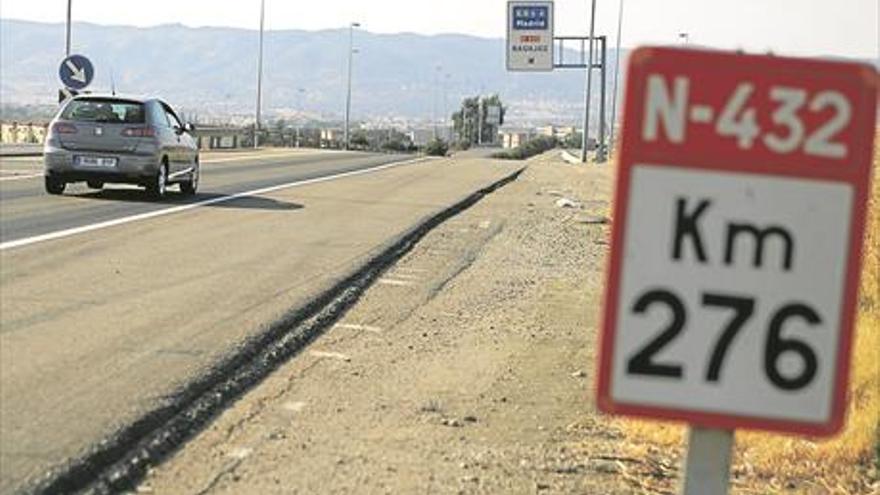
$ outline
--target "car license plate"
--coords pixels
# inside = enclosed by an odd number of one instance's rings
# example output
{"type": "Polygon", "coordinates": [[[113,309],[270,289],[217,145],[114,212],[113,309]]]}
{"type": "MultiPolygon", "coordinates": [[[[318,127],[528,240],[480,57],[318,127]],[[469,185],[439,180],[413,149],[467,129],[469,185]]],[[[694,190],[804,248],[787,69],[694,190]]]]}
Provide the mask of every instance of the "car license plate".
{"type": "Polygon", "coordinates": [[[98,167],[102,168],[115,167],[117,163],[117,158],[109,157],[81,156],[75,156],[75,164],[79,166],[92,167],[98,167]]]}

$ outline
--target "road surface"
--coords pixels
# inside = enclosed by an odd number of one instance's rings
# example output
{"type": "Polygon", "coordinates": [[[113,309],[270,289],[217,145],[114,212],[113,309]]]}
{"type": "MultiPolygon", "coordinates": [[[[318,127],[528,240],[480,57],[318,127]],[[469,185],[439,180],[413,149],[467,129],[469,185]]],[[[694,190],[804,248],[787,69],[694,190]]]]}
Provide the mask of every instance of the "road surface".
{"type": "Polygon", "coordinates": [[[374,168],[412,157],[347,153],[301,152],[204,156],[201,193],[191,200],[175,194],[160,203],[146,202],[141,189],[119,188],[98,192],[76,187],[61,197],[44,195],[39,177],[33,177],[35,162],[4,162],[0,193],[0,306],[0,494],[32,483],[53,467],[84,454],[98,442],[163,404],[181,387],[209,371],[214,363],[364,262],[389,241],[429,215],[512,172],[517,166],[484,160],[424,160],[374,168]],[[263,193],[240,197],[233,195],[255,189],[263,193]],[[293,187],[295,182],[311,179],[319,180],[293,187]]]}
{"type": "Polygon", "coordinates": [[[0,157],[0,244],[12,241],[81,226],[213,199],[271,186],[365,169],[374,166],[413,158],[406,155],[387,155],[337,152],[292,151],[266,152],[215,153],[202,155],[203,168],[199,193],[194,197],[175,194],[177,188],[172,185],[170,195],[161,202],[152,201],[140,187],[110,184],[102,191],[91,190],[81,183],[69,185],[64,197],[60,199],[46,194],[43,188],[40,158],[22,157],[0,157]]]}

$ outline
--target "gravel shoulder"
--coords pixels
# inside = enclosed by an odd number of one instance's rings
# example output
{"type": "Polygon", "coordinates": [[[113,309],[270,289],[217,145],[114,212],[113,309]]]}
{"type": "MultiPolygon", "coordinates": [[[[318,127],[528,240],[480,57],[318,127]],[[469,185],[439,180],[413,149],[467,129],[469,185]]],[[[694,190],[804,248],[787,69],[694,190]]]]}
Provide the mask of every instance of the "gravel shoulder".
{"type": "Polygon", "coordinates": [[[630,493],[635,490],[625,474],[627,459],[620,457],[614,447],[621,434],[594,410],[593,389],[598,321],[607,239],[612,170],[567,165],[554,152],[532,159],[521,177],[432,231],[365,293],[361,300],[334,326],[231,407],[167,461],[151,471],[138,488],[140,492],[173,493],[630,493]]]}

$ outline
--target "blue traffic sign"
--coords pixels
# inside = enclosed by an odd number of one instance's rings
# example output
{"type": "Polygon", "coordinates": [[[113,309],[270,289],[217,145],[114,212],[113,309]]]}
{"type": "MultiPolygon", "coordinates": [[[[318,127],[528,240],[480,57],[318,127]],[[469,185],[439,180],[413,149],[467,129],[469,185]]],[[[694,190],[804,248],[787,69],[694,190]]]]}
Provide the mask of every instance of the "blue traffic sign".
{"type": "Polygon", "coordinates": [[[513,13],[512,20],[513,24],[512,28],[516,30],[543,30],[547,29],[548,16],[549,7],[545,6],[529,5],[513,6],[513,13]]]}
{"type": "Polygon", "coordinates": [[[81,55],[70,55],[62,61],[59,70],[59,76],[65,87],[76,90],[80,90],[88,86],[92,81],[94,77],[94,68],[89,59],[81,55]]]}

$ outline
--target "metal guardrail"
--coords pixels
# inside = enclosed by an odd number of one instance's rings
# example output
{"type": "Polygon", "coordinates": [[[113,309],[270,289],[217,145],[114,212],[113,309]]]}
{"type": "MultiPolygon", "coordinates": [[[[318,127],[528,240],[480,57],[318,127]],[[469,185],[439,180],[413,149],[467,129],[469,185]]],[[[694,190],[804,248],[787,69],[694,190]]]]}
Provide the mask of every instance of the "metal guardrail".
{"type": "Polygon", "coordinates": [[[42,144],[5,143],[0,144],[0,157],[31,156],[41,156],[43,147],[42,144]]]}

